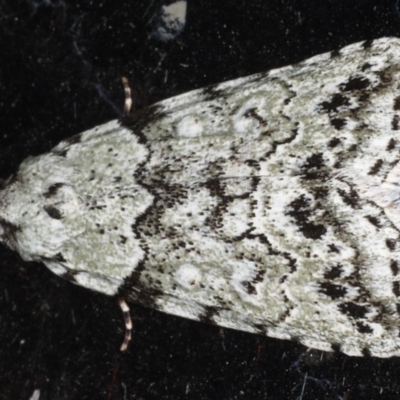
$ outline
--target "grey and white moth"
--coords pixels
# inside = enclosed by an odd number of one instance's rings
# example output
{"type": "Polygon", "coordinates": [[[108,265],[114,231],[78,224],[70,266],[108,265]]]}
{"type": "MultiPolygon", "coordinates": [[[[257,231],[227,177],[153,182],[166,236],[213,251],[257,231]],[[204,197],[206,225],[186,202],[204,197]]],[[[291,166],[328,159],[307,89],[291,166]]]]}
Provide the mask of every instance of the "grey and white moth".
{"type": "Polygon", "coordinates": [[[290,66],[230,81],[165,100],[131,116],[96,127],[62,142],[47,154],[25,160],[0,190],[0,239],[27,260],[41,261],[55,273],[82,286],[172,314],[221,326],[300,342],[307,346],[327,351],[339,349],[348,355],[399,356],[400,347],[400,38],[384,38],[355,44],[290,66]]]}

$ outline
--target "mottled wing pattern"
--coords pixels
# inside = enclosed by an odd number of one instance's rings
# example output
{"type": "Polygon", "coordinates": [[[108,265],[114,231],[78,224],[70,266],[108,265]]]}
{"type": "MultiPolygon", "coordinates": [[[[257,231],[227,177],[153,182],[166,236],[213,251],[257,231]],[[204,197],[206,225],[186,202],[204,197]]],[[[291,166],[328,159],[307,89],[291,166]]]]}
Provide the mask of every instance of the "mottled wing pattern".
{"type": "Polygon", "coordinates": [[[56,273],[81,285],[110,295],[117,294],[136,302],[171,314],[241,330],[292,340],[323,350],[339,349],[350,355],[370,354],[382,357],[400,355],[399,193],[400,40],[393,37],[355,44],[340,50],[314,57],[298,64],[227,82],[168,99],[120,121],[114,121],[83,133],[61,143],[50,153],[26,160],[3,190],[0,215],[2,239],[26,259],[41,260],[56,273]]]}

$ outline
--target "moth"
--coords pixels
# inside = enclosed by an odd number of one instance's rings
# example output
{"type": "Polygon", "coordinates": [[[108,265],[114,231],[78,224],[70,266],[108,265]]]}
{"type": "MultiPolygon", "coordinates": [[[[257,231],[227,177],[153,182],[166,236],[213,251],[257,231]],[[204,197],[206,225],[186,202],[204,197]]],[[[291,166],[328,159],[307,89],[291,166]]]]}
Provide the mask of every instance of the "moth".
{"type": "Polygon", "coordinates": [[[120,119],[96,127],[63,141],[47,154],[26,159],[0,189],[0,240],[25,259],[42,262],[57,275],[90,289],[182,317],[281,339],[295,340],[309,347],[326,351],[339,350],[349,355],[387,357],[400,354],[400,38],[383,38],[358,43],[285,67],[222,83],[165,100],[120,119]]]}

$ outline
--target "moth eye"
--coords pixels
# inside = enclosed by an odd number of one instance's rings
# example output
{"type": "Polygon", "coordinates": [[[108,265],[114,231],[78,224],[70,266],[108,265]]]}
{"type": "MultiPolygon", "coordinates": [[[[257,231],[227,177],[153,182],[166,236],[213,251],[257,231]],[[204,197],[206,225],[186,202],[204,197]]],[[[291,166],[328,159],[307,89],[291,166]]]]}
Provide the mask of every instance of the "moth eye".
{"type": "Polygon", "coordinates": [[[49,186],[47,191],[44,194],[45,197],[48,198],[53,196],[57,194],[58,190],[65,185],[62,183],[56,183],[49,186]]]}
{"type": "Polygon", "coordinates": [[[53,206],[45,206],[44,209],[49,216],[54,219],[60,219],[62,218],[62,214],[60,211],[60,210],[53,206]]]}

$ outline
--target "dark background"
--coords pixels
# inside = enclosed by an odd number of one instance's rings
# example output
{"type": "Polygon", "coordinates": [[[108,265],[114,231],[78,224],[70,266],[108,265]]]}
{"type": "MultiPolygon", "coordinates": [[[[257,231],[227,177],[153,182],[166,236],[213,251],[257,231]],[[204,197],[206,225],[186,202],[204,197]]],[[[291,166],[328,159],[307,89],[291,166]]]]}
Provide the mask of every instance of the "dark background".
{"type": "MultiPolygon", "coordinates": [[[[0,178],[7,178],[25,157],[48,151],[62,139],[117,117],[122,110],[124,95],[120,82],[121,75],[130,78],[137,108],[203,86],[285,65],[362,40],[390,36],[400,36],[400,7],[395,0],[262,0],[188,0],[187,23],[181,35],[168,42],[162,42],[154,35],[161,6],[168,3],[164,0],[80,0],[1,0],[0,5],[0,178]]],[[[42,265],[22,261],[18,255],[0,246],[0,400],[29,399],[36,400],[83,399],[143,399],[253,399],[400,399],[400,359],[352,358],[342,354],[311,351],[297,344],[196,323],[132,305],[135,332],[127,354],[118,352],[125,331],[122,316],[115,299],[75,286],[55,276],[42,265]]]]}

